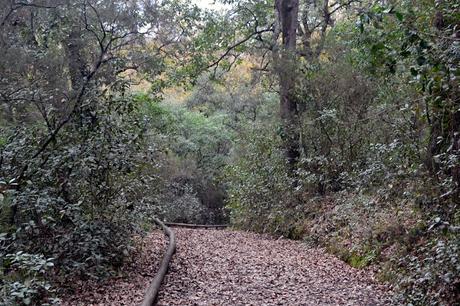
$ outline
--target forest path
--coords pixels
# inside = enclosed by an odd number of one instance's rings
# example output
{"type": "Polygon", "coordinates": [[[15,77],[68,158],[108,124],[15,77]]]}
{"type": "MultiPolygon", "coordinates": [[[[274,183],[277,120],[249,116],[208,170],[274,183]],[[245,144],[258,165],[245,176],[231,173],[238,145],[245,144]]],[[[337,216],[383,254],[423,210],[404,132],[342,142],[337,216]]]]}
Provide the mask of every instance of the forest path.
{"type": "MultiPolygon", "coordinates": [[[[177,248],[158,298],[158,305],[204,305],[226,305],[230,306],[249,305],[284,305],[288,306],[303,305],[389,305],[385,288],[374,281],[372,274],[366,271],[354,269],[343,262],[319,249],[308,248],[301,242],[282,239],[275,239],[268,236],[229,230],[212,230],[175,228],[177,248]]],[[[62,305],[118,305],[139,305],[149,284],[158,268],[158,264],[166,247],[162,231],[155,231],[142,241],[142,250],[125,269],[123,277],[113,279],[101,284],[84,283],[74,295],[64,298],[62,305]]]]}
{"type": "Polygon", "coordinates": [[[221,231],[207,230],[175,229],[177,240],[177,251],[159,295],[158,305],[306,305],[385,305],[390,303],[384,301],[386,297],[384,288],[376,284],[369,272],[357,270],[321,250],[308,248],[300,242],[282,239],[277,240],[266,236],[249,233],[225,230],[221,231]]]}

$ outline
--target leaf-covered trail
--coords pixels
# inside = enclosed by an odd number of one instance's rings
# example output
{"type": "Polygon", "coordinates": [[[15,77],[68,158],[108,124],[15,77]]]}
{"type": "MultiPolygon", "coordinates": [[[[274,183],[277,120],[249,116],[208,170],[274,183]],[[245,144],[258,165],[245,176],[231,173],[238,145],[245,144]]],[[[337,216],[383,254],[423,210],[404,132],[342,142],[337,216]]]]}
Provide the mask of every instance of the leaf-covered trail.
{"type": "MultiPolygon", "coordinates": [[[[272,238],[257,234],[225,230],[174,229],[177,237],[177,249],[159,296],[158,305],[286,305],[387,305],[385,288],[376,284],[369,272],[355,269],[321,250],[308,248],[300,242],[272,238]]],[[[127,277],[116,279],[101,285],[84,286],[74,296],[64,299],[64,305],[139,305],[165,248],[161,231],[155,231],[144,240],[143,252],[138,257],[137,262],[126,271],[127,277]]]]}
{"type": "Polygon", "coordinates": [[[178,245],[177,251],[164,285],[160,293],[158,305],[386,305],[384,288],[376,285],[369,273],[351,268],[340,260],[317,249],[310,249],[300,242],[281,239],[277,240],[272,238],[251,233],[231,231],[175,229],[178,245]]]}

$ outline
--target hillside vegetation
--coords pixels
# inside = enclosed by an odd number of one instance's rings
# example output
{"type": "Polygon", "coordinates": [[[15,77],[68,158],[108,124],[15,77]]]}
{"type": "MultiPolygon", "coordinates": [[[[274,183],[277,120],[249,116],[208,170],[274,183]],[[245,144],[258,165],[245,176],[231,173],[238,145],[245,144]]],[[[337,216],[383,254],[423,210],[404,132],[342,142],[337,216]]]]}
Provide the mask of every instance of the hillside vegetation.
{"type": "Polygon", "coordinates": [[[153,229],[152,216],[171,222],[206,224],[230,223],[233,228],[297,240],[309,246],[323,248],[355,268],[373,270],[380,281],[392,288],[394,305],[456,305],[460,299],[460,68],[460,3],[455,0],[261,0],[222,0],[223,10],[206,10],[186,0],[27,0],[0,0],[0,249],[0,305],[55,305],[63,293],[73,291],[77,283],[107,279],[122,274],[140,251],[139,238],[153,229]]]}

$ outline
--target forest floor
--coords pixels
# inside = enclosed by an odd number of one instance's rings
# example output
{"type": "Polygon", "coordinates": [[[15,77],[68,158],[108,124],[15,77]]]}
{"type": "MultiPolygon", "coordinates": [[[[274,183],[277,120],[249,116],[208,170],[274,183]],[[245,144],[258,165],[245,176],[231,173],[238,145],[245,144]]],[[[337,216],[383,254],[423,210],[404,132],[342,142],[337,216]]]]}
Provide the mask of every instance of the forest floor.
{"type": "MultiPolygon", "coordinates": [[[[338,259],[320,249],[308,248],[300,242],[243,232],[226,230],[174,229],[177,237],[177,250],[159,295],[158,305],[353,305],[389,305],[389,294],[385,287],[377,283],[370,271],[354,269],[338,259]]],[[[73,295],[63,299],[63,305],[139,305],[161,259],[165,244],[162,232],[156,230],[142,241],[142,250],[133,262],[125,268],[124,276],[110,280],[98,285],[85,283],[73,295]]]]}

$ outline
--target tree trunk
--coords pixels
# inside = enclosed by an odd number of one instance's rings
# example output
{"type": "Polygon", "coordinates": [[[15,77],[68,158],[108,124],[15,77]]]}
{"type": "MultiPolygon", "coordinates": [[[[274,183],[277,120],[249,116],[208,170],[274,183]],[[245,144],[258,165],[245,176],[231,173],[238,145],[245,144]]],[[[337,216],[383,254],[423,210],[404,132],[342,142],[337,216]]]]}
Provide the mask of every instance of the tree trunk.
{"type": "Polygon", "coordinates": [[[455,203],[460,203],[460,111],[455,111],[453,115],[452,124],[452,154],[455,156],[457,161],[452,169],[452,173],[453,181],[455,185],[454,200],[455,203]]]}
{"type": "Polygon", "coordinates": [[[77,27],[73,27],[66,41],[65,47],[66,55],[68,59],[68,65],[69,73],[71,84],[71,88],[72,94],[78,91],[83,83],[84,79],[87,75],[87,70],[86,63],[82,54],[83,46],[81,35],[82,35],[81,30],[77,27]]]}
{"type": "Polygon", "coordinates": [[[279,78],[280,86],[280,113],[283,126],[283,139],[285,156],[291,171],[293,172],[300,156],[300,145],[299,122],[297,104],[295,97],[296,53],[296,40],[298,24],[299,0],[276,0],[276,7],[277,13],[280,23],[282,37],[283,47],[279,54],[276,67],[279,78]]]}

